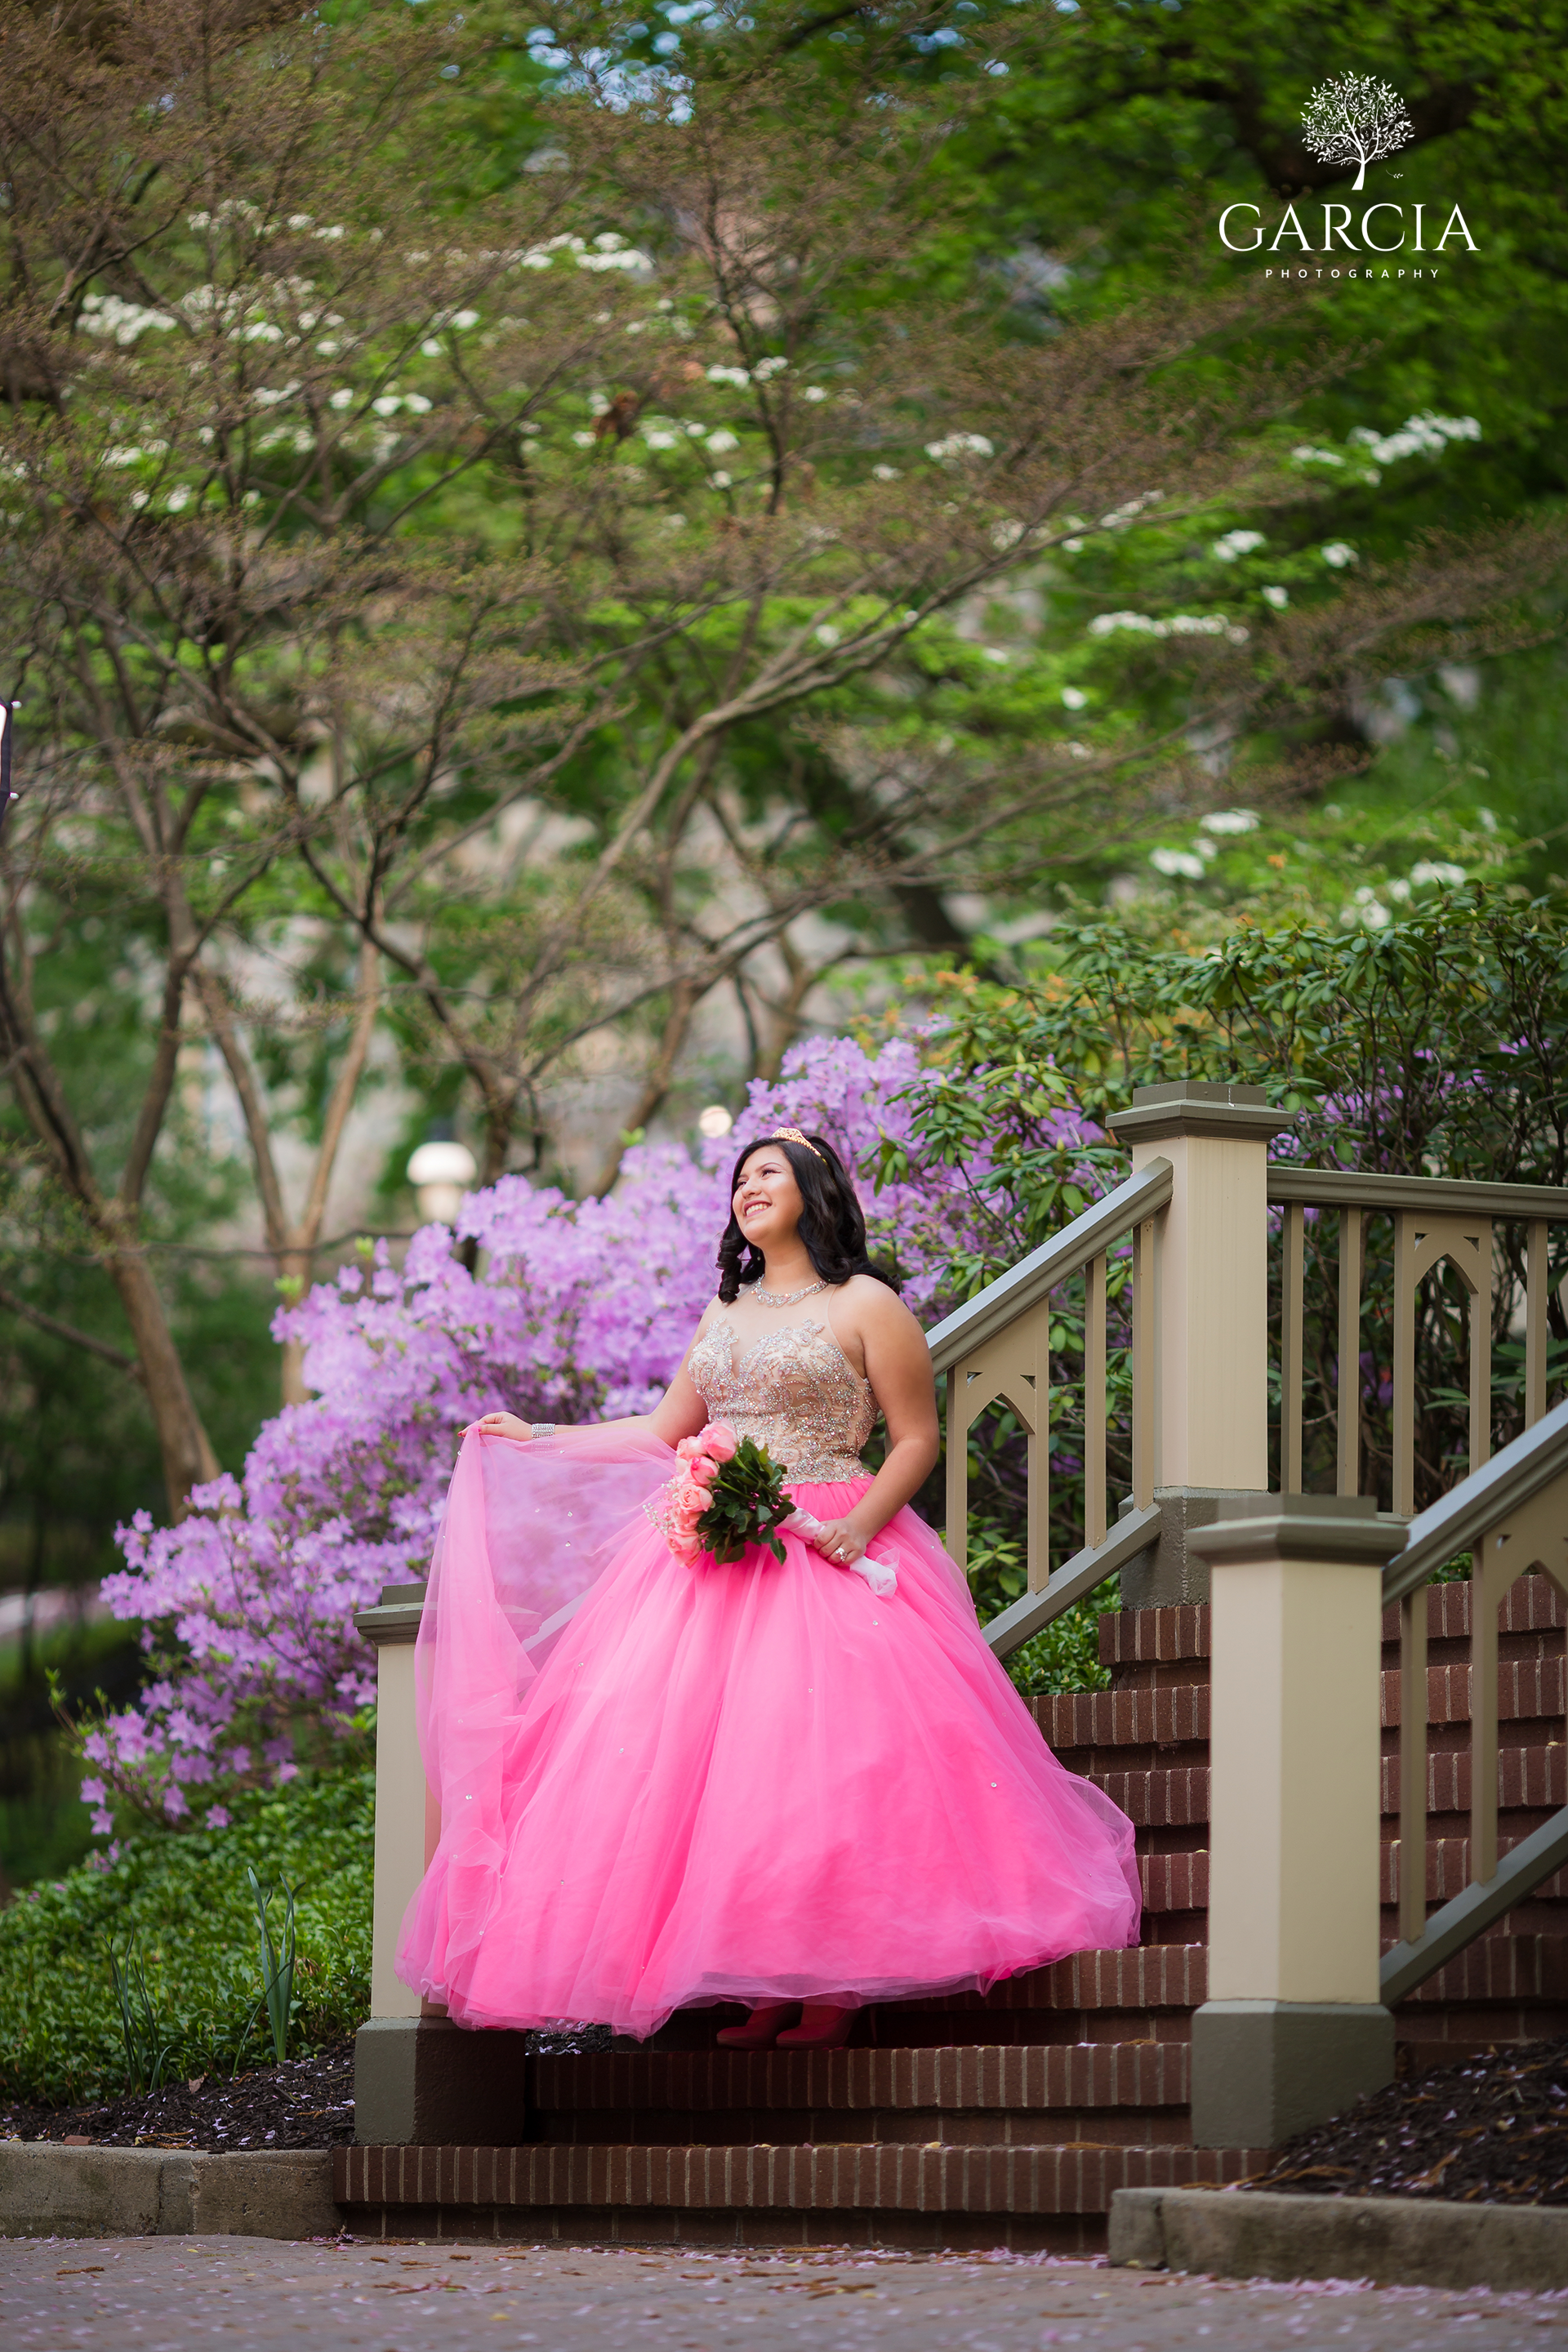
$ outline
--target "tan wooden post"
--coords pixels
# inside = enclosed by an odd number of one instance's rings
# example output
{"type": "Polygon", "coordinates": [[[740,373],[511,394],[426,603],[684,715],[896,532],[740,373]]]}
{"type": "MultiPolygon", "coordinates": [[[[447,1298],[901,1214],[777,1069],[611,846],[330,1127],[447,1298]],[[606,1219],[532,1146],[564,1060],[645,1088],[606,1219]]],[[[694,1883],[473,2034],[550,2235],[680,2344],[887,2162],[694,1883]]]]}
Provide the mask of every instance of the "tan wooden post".
{"type": "Polygon", "coordinates": [[[1133,1173],[1159,1155],[1172,1162],[1174,1190],[1154,1252],[1155,1389],[1153,1498],[1162,1507],[1159,1546],[1122,1575],[1124,1605],[1149,1605],[1207,1598],[1207,1568],[1189,1549],[1189,1530],[1213,1520],[1226,1495],[1265,1492],[1268,1487],[1268,1145],[1290,1124],[1289,1115],[1268,1108],[1262,1087],[1184,1080],[1135,1089],[1131,1108],[1110,1120],[1117,1138],[1131,1146],[1133,1173]]]}
{"type": "Polygon", "coordinates": [[[426,1782],[417,1736],[415,1694],[415,1649],[425,1591],[423,1584],[384,1587],[379,1605],[356,1615],[355,1626],[375,1644],[377,1654],[376,1793],[373,1916],[371,2013],[374,2019],[420,2017],[421,1999],[395,1976],[393,1964],[402,1917],[424,1874],[438,1832],[438,1820],[426,1782]]]}
{"type": "Polygon", "coordinates": [[[525,2042],[521,2034],[466,2032],[397,1978],[393,1966],[402,1919],[438,1843],[441,1815],[425,1779],[416,1718],[415,1644],[423,1611],[423,1583],[384,1587],[379,1605],[356,1614],[355,1624],[377,1650],[376,1803],[370,2018],[358,2030],[355,2044],[355,2139],[375,2145],[507,2144],[523,2135],[525,2042]]]}
{"type": "Polygon", "coordinates": [[[1394,2077],[1394,2025],[1379,1991],[1381,1570],[1404,1544],[1404,1528],[1377,1517],[1374,1498],[1292,1495],[1225,1503],[1216,1523],[1193,1531],[1192,1545],[1212,1566],[1208,2000],[1194,2017],[1193,2129],[1198,2146],[1268,2148],[1394,2077]]]}

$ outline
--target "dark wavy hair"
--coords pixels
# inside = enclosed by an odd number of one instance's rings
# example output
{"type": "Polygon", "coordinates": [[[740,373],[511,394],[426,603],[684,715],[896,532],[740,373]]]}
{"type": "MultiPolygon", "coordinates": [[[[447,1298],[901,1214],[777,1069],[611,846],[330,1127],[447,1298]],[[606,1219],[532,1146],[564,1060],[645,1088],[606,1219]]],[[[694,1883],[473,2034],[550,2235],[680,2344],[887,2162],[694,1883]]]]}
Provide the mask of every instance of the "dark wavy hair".
{"type": "Polygon", "coordinates": [[[821,1135],[813,1135],[808,1147],[777,1136],[762,1136],[747,1144],[734,1162],[730,1185],[731,1213],[718,1249],[719,1297],[726,1304],[733,1301],[742,1286],[758,1282],[764,1271],[764,1259],[747,1243],[733,1212],[733,1198],[744,1164],[759,1149],[770,1143],[783,1152],[795,1174],[804,1203],[797,1230],[819,1279],[836,1286],[858,1274],[868,1275],[896,1291],[900,1287],[895,1276],[868,1257],[864,1217],[849,1179],[833,1146],[821,1135]]]}

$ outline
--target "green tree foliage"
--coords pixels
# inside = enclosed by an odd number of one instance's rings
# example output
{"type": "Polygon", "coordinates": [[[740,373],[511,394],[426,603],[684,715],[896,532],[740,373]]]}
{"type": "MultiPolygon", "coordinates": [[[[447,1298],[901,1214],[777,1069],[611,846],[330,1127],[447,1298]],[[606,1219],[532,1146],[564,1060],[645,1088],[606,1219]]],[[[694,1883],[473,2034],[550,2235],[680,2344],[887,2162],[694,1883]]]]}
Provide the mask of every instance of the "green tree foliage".
{"type": "MultiPolygon", "coordinates": [[[[1299,408],[1298,443],[1322,450],[1321,506],[1273,522],[1258,578],[1283,584],[1311,565],[1314,543],[1348,544],[1365,561],[1390,559],[1426,531],[1560,506],[1565,487],[1561,413],[1568,348],[1568,233],[1554,198],[1568,101],[1560,66],[1568,20],[1560,0],[1500,12],[1479,0],[1436,8],[1407,0],[1372,11],[1334,0],[1306,7],[1259,0],[1082,0],[1069,10],[1032,11],[991,100],[951,152],[952,268],[961,271],[978,247],[1011,287],[1020,331],[1050,333],[1076,316],[1115,310],[1172,281],[1247,293],[1253,305],[1229,357],[1268,352],[1319,371],[1299,408]],[[1321,280],[1324,204],[1352,205],[1358,247],[1362,209],[1373,198],[1399,205],[1411,247],[1418,204],[1432,232],[1460,204],[1478,250],[1450,238],[1437,278],[1321,280]],[[1322,163],[1305,146],[1300,111],[1316,87],[1348,71],[1389,81],[1405,102],[1415,137],[1352,196],[1353,165],[1322,163]],[[1255,217],[1270,239],[1292,200],[1314,252],[1231,253],[1217,234],[1227,204],[1256,205],[1232,226],[1237,242],[1255,217]],[[1432,417],[1477,420],[1479,435],[1448,449],[1416,425],[1432,417]],[[1285,289],[1261,273],[1287,254],[1313,273],[1285,289]]],[[[1551,755],[1568,709],[1568,681],[1558,658],[1516,656],[1461,680],[1458,703],[1428,662],[1397,673],[1394,693],[1415,731],[1383,755],[1373,800],[1433,798],[1470,761],[1488,771],[1487,801],[1523,834],[1551,834],[1568,814],[1551,755]]],[[[1342,758],[1384,738],[1383,669],[1344,697],[1325,732],[1342,758]]],[[[943,50],[942,71],[976,54],[1003,10],[975,11],[964,51],[943,50]]],[[[1537,859],[1538,882],[1563,865],[1561,849],[1537,859]]],[[[1371,233],[1391,242],[1396,218],[1383,214],[1371,233]]],[[[1336,238],[1335,262],[1365,263],[1336,238]]],[[[1556,596],[1541,622],[1555,635],[1556,596]]]]}
{"type": "MultiPolygon", "coordinates": [[[[1568,939],[1561,903],[1434,883],[1421,906],[1376,929],[1245,923],[1183,946],[1124,920],[1088,921],[1056,931],[1017,988],[951,974],[937,988],[933,1053],[942,1078],[922,1124],[921,1147],[954,1162],[973,1150],[976,1118],[995,1140],[992,1242],[954,1270],[974,1290],[1068,1222],[1086,1189],[1105,1187],[1126,1169],[1104,1131],[1138,1086],[1181,1078],[1258,1084],[1291,1119],[1275,1158],[1356,1171],[1563,1187],[1568,1176],[1568,939]],[[1061,1141],[1043,1159],[1031,1124],[1054,1112],[1061,1141]]],[[[1359,1361],[1341,1389],[1338,1356],[1339,1215],[1328,1211],[1306,1218],[1305,1457],[1308,1486],[1333,1489],[1340,1412],[1357,1414],[1363,1489],[1392,1504],[1393,1217],[1366,1219],[1359,1361]]],[[[1468,1461],[1468,1296],[1453,1270],[1439,1266],[1420,1287],[1416,1325],[1416,1508],[1436,1498],[1468,1461]]],[[[1079,1547],[1082,1527],[1082,1280],[1064,1286],[1054,1300],[1051,1495],[1053,1565],[1079,1547]]],[[[1489,1442],[1495,1448],[1523,1427],[1523,1349],[1519,1318],[1528,1274],[1527,1220],[1499,1216],[1492,1229],[1489,1442]]],[[[1024,1490],[1021,1438],[1004,1413],[971,1433],[971,1473],[990,1543],[1019,1538],[1024,1490]]],[[[1125,1255],[1109,1265],[1111,1491],[1131,1489],[1125,1255]]],[[[1568,1270],[1568,1235],[1557,1231],[1547,1272],[1550,1381],[1568,1377],[1568,1322],[1558,1288],[1568,1270]]],[[[1270,1240],[1276,1330],[1281,1266],[1279,1228],[1270,1240]]],[[[901,1174],[899,1152],[889,1148],[888,1173],[901,1174]]]]}

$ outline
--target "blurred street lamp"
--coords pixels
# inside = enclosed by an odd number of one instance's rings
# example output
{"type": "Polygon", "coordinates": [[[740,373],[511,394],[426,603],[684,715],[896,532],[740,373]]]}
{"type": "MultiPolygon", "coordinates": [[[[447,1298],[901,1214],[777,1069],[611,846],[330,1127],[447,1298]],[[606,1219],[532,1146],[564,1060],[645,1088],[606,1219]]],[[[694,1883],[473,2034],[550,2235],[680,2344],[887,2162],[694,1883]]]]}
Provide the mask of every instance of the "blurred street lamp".
{"type": "Polygon", "coordinates": [[[415,1187],[419,1215],[423,1223],[454,1223],[465,1192],[472,1185],[478,1173],[477,1162],[465,1146],[454,1140],[429,1140],[414,1151],[406,1169],[407,1181],[415,1187]]]}
{"type": "Polygon", "coordinates": [[[698,1120],[699,1130],[706,1139],[714,1139],[721,1138],[730,1132],[733,1124],[731,1114],[723,1105],[710,1105],[700,1111],[698,1120]]]}

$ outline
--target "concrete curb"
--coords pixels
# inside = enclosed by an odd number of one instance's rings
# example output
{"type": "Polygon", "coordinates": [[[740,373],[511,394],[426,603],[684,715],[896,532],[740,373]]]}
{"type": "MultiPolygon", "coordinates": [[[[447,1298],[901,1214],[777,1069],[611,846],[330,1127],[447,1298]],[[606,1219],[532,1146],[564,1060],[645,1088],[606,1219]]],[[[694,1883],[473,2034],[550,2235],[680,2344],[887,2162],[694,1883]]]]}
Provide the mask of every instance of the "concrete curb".
{"type": "Polygon", "coordinates": [[[331,2156],[328,2151],[255,2151],[219,2155],[154,2149],[106,2147],[68,2148],[54,2143],[0,2142],[0,2238],[231,2234],[291,2240],[332,2234],[344,2225],[332,2199],[331,2156]]]}
{"type": "Polygon", "coordinates": [[[1458,2289],[1477,2287],[1547,2292],[1568,2286],[1568,2208],[1471,2204],[1408,2199],[1136,2188],[1114,2192],[1108,2229],[1111,2264],[1282,2281],[1332,2278],[1458,2289]]]}

